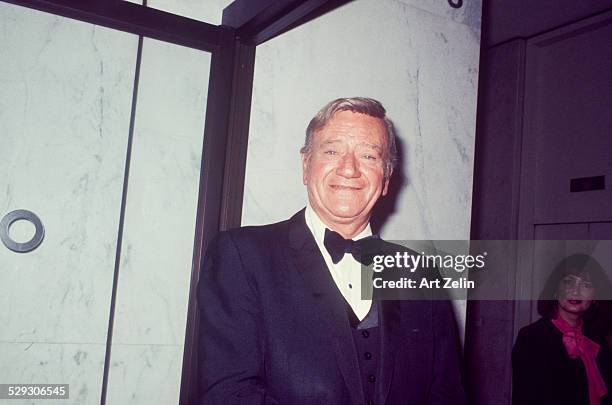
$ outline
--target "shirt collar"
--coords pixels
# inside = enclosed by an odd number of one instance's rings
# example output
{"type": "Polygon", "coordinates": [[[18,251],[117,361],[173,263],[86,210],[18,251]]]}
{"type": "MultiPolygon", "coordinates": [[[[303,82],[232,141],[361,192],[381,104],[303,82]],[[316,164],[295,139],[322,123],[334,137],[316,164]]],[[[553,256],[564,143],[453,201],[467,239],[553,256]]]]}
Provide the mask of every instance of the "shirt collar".
{"type": "MultiPolygon", "coordinates": [[[[324,241],[325,229],[328,228],[323,222],[318,215],[314,210],[308,202],[306,207],[305,214],[305,220],[307,225],[314,237],[316,242],[319,247],[324,247],[324,241]]],[[[352,240],[358,240],[372,235],[371,227],[369,222],[364,229],[356,236],[352,240]]]]}

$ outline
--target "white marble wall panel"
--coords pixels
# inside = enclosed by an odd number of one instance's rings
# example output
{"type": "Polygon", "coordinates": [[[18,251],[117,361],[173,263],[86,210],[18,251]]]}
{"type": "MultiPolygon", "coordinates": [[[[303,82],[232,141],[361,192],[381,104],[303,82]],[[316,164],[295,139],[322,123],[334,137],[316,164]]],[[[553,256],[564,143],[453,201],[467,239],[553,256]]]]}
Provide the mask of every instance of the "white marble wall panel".
{"type": "MultiPolygon", "coordinates": [[[[137,396],[148,399],[153,394],[144,392],[163,388],[156,385],[147,385],[135,379],[145,368],[154,382],[158,377],[171,387],[179,386],[185,331],[195,227],[210,61],[210,54],[145,38],[143,48],[127,198],[113,335],[113,346],[111,357],[112,364],[122,361],[115,356],[127,359],[122,366],[111,368],[109,376],[109,392],[113,392],[115,400],[109,403],[132,403],[132,390],[139,390],[137,396]],[[143,344],[172,347],[171,355],[167,353],[150,370],[145,357],[139,355],[143,344]],[[127,391],[122,387],[134,387],[127,391]]],[[[142,402],[165,404],[172,403],[156,397],[158,402],[142,402]]]]}
{"type": "MultiPolygon", "coordinates": [[[[46,228],[45,239],[36,251],[19,255],[0,245],[0,363],[5,367],[0,381],[14,380],[23,375],[23,382],[38,382],[36,369],[29,374],[28,352],[24,354],[23,363],[16,356],[10,361],[4,356],[15,352],[17,345],[38,347],[45,342],[60,352],[70,344],[104,344],[106,340],[125,158],[128,135],[137,39],[132,35],[4,3],[0,3],[0,163],[0,217],[15,209],[29,209],[38,215],[46,228]]],[[[102,380],[99,362],[103,361],[104,351],[96,349],[90,356],[91,369],[83,371],[89,379],[102,380]]],[[[51,361],[45,366],[46,374],[59,376],[72,374],[71,363],[66,361],[51,361]]]]}
{"type": "Polygon", "coordinates": [[[130,345],[114,344],[112,351],[112,360],[110,368],[109,383],[107,394],[107,404],[112,405],[128,404],[133,405],[170,405],[179,403],[180,387],[180,376],[182,368],[183,345],[130,345]]]}
{"type": "Polygon", "coordinates": [[[453,10],[444,2],[426,2],[415,8],[410,1],[384,0],[357,0],[259,46],[257,53],[243,214],[243,224],[263,224],[286,218],[305,204],[306,194],[302,182],[298,151],[302,144],[307,123],[320,107],[332,99],[356,95],[376,98],[383,102],[395,123],[401,144],[405,185],[397,197],[396,209],[381,233],[386,239],[466,239],[469,235],[479,47],[479,26],[480,2],[466,1],[475,10],[453,10]]]}
{"type": "Polygon", "coordinates": [[[55,400],[11,400],[5,402],[13,405],[53,404],[72,405],[96,405],[100,404],[101,388],[101,378],[104,365],[105,344],[99,344],[9,343],[3,342],[0,346],[0,382],[7,383],[69,384],[69,399],[55,400]]]}

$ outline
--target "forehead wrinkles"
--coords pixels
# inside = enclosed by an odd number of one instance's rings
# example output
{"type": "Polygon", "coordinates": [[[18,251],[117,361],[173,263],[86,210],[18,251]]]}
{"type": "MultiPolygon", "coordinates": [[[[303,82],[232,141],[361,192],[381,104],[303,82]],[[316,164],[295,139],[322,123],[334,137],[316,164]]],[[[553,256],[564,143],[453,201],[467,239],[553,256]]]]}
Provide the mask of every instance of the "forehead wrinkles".
{"type": "Polygon", "coordinates": [[[361,122],[354,122],[350,120],[332,121],[315,133],[315,142],[322,145],[326,144],[348,142],[382,151],[386,141],[384,128],[378,119],[374,118],[369,123],[361,122]]]}
{"type": "MultiPolygon", "coordinates": [[[[356,146],[362,146],[366,148],[371,149],[382,152],[382,146],[378,144],[372,143],[364,140],[362,141],[358,140],[350,143],[355,143],[356,146]]],[[[344,139],[332,138],[333,139],[323,140],[320,142],[320,146],[334,145],[338,144],[339,145],[346,143],[344,139]]]]}

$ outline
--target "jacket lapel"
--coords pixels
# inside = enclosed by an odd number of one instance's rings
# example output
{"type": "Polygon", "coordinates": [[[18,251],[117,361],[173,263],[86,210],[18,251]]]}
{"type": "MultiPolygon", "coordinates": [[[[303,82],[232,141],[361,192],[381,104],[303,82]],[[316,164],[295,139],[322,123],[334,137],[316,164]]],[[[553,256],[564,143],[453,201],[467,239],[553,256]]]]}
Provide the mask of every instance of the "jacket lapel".
{"type": "Polygon", "coordinates": [[[322,322],[334,348],[337,363],[349,392],[353,403],[364,403],[363,391],[361,383],[357,353],[352,336],[343,298],[332,277],[313,237],[305,222],[304,215],[304,209],[292,217],[289,224],[289,244],[293,260],[298,270],[319,306],[316,310],[320,313],[322,322]]]}

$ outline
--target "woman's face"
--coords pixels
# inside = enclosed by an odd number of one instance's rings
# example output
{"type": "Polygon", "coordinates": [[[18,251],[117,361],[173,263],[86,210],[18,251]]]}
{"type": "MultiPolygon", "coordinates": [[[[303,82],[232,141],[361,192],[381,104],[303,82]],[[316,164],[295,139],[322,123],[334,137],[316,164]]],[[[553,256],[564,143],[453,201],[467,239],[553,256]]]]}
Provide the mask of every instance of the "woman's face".
{"type": "Polygon", "coordinates": [[[564,311],[572,314],[581,315],[589,309],[593,302],[594,292],[594,287],[588,276],[572,275],[571,274],[563,277],[559,283],[557,292],[559,308],[560,311],[564,311]]]}

